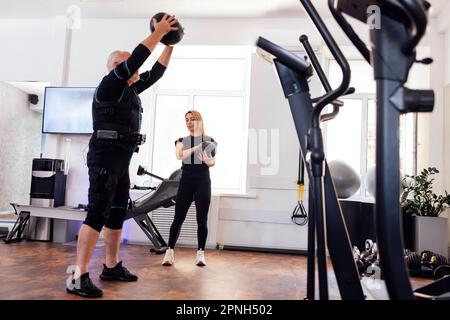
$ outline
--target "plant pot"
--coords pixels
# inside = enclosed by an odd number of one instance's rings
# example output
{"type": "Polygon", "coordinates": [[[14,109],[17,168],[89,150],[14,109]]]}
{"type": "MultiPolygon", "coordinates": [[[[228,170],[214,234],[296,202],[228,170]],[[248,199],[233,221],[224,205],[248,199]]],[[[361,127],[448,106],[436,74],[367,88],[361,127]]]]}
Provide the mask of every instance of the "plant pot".
{"type": "Polygon", "coordinates": [[[402,226],[403,240],[404,248],[409,250],[411,251],[415,251],[415,218],[414,220],[415,215],[408,213],[403,208],[402,213],[402,226]]]}
{"type": "Polygon", "coordinates": [[[448,258],[448,239],[449,235],[448,226],[448,218],[438,217],[414,216],[415,224],[415,251],[419,253],[425,250],[428,250],[441,255],[448,258]]]}

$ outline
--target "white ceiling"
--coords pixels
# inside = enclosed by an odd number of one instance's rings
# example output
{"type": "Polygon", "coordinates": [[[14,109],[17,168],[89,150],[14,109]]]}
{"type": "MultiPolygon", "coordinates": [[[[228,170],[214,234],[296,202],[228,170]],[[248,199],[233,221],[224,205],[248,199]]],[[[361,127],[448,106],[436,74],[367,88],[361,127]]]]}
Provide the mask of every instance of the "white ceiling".
{"type": "MultiPolygon", "coordinates": [[[[69,6],[76,5],[81,9],[81,16],[85,18],[148,18],[157,12],[163,11],[173,13],[179,17],[190,18],[284,18],[305,16],[302,6],[298,0],[0,0],[0,18],[47,18],[65,14],[69,6]]],[[[312,0],[322,16],[331,16],[327,7],[327,0],[312,0]]],[[[433,4],[435,14],[440,12],[448,0],[428,0],[433,4]]]]}
{"type": "Polygon", "coordinates": [[[46,86],[50,86],[49,82],[28,81],[10,81],[12,82],[8,82],[8,83],[21,90],[27,93],[32,94],[42,95],[44,91],[46,86]]]}
{"type": "Polygon", "coordinates": [[[0,17],[24,18],[39,17],[50,17],[58,15],[65,15],[67,8],[71,5],[76,5],[80,7],[82,17],[87,18],[148,18],[161,11],[172,13],[179,17],[190,18],[201,18],[264,17],[273,17],[298,16],[302,14],[301,4],[296,0],[0,0],[0,17]]]}

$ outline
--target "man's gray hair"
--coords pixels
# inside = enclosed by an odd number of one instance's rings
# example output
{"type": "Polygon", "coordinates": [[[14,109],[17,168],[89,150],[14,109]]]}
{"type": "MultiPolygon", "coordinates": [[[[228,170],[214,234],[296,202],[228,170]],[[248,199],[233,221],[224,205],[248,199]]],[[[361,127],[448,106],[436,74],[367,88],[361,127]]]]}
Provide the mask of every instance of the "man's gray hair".
{"type": "Polygon", "coordinates": [[[118,55],[122,53],[122,51],[118,50],[114,51],[109,55],[107,62],[107,68],[108,72],[114,69],[114,63],[118,55]]]}

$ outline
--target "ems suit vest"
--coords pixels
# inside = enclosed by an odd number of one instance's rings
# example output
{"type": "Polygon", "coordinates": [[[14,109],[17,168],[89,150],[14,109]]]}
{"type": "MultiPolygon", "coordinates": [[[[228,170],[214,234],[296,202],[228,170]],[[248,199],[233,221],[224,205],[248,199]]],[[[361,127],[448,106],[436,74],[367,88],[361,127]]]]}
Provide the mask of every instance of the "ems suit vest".
{"type": "Polygon", "coordinates": [[[126,144],[131,146],[136,144],[136,139],[135,137],[139,135],[141,125],[143,108],[142,110],[141,101],[134,88],[129,88],[127,87],[118,102],[100,102],[94,99],[92,107],[93,131],[94,129],[93,137],[99,140],[107,139],[113,144],[118,143],[122,145],[126,144]],[[117,132],[117,138],[101,138],[100,133],[105,133],[103,132],[112,133],[117,132]]]}

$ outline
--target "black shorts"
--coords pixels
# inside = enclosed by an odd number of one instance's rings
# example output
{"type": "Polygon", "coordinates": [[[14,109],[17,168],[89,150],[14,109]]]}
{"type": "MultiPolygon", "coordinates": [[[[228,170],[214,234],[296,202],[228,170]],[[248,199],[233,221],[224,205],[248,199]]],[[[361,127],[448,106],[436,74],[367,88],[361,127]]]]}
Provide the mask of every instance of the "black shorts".
{"type": "Polygon", "coordinates": [[[89,203],[87,217],[83,223],[100,232],[103,226],[112,229],[121,229],[127,209],[130,185],[129,170],[129,165],[132,153],[116,152],[110,149],[106,150],[102,153],[96,147],[89,150],[88,158],[89,178],[89,184],[88,199],[89,203]]]}

